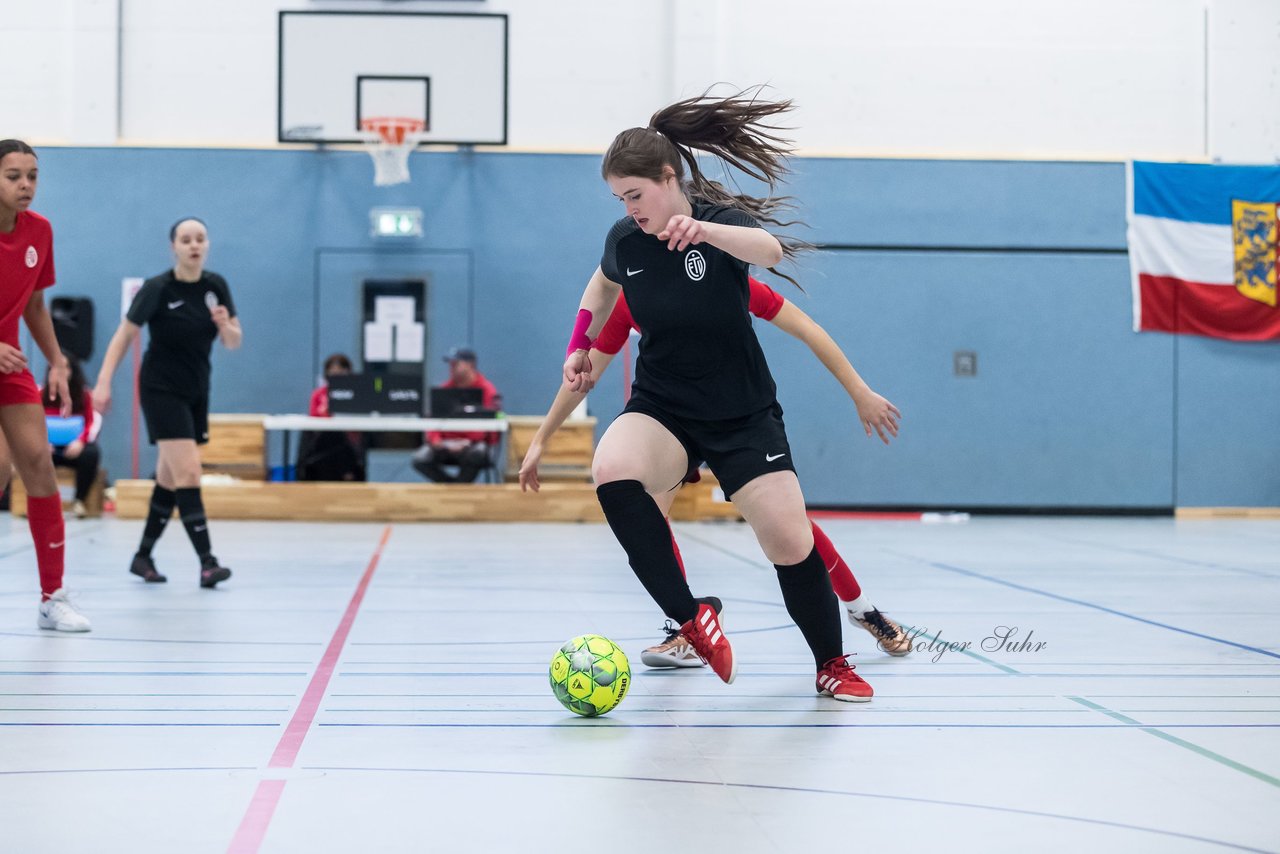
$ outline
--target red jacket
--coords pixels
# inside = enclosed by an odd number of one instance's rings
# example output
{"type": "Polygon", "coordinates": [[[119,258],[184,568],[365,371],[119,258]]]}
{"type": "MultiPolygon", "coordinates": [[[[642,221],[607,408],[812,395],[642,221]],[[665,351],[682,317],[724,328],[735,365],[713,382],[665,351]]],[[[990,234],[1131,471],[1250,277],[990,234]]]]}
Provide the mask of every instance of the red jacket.
{"type": "MultiPolygon", "coordinates": [[[[499,440],[499,433],[477,431],[459,432],[447,432],[431,431],[426,434],[427,444],[436,445],[447,439],[466,439],[472,442],[484,442],[491,445],[496,445],[499,440]]],[[[486,409],[497,409],[501,396],[495,386],[485,377],[477,371],[475,381],[467,386],[456,386],[451,380],[442,384],[442,388],[466,387],[473,388],[477,387],[482,389],[482,406],[486,409]]]]}

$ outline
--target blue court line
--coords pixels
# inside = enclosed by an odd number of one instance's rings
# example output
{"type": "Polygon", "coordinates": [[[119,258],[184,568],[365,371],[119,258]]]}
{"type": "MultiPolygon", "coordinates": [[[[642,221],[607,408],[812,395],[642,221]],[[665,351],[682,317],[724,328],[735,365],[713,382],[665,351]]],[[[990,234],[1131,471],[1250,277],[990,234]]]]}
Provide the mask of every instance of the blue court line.
{"type": "MultiPolygon", "coordinates": [[[[348,646],[377,647],[470,647],[532,645],[546,646],[554,650],[564,643],[566,639],[520,640],[471,641],[467,640],[424,642],[368,642],[352,643],[348,646]]],[[[750,629],[734,629],[734,636],[763,633],[785,630],[795,627],[793,622],[779,625],[750,629]]],[[[653,642],[657,635],[656,631],[651,634],[624,637],[620,636],[613,638],[616,642],[653,642]]]]}
{"type": "MultiPolygon", "coordinates": [[[[892,699],[942,699],[951,701],[981,698],[998,699],[1058,699],[1063,696],[1058,693],[1026,694],[967,694],[942,693],[938,694],[894,694],[892,699]]],[[[417,698],[426,697],[449,698],[492,698],[493,694],[468,692],[403,692],[399,693],[329,693],[328,698],[417,698]]],[[[1223,695],[1177,694],[1102,694],[1090,693],[1091,697],[1141,699],[1244,699],[1238,694],[1223,695]]],[[[637,692],[631,696],[724,699],[725,692],[707,693],[685,693],[681,692],[663,693],[633,689],[637,692]]],[[[256,695],[250,694],[208,695],[160,694],[117,695],[68,694],[55,696],[291,696],[287,695],[256,695]]],[[[734,692],[733,696],[739,699],[746,698],[777,699],[779,694],[746,694],[734,692]]],[[[524,693],[503,692],[502,697],[546,697],[546,691],[524,693]]],[[[1250,694],[1249,698],[1278,699],[1280,695],[1250,694]]],[[[0,694],[0,696],[50,696],[43,694],[0,694]]]]}
{"type": "Polygon", "coordinates": [[[121,773],[191,772],[211,772],[250,771],[259,770],[252,766],[216,766],[212,767],[155,767],[131,768],[53,769],[0,770],[0,776],[22,776],[45,775],[121,773]]]}
{"type": "Polygon", "coordinates": [[[138,723],[124,722],[108,723],[104,722],[58,723],[47,721],[0,721],[0,726],[126,726],[147,728],[151,726],[168,727],[182,727],[186,726],[209,727],[227,726],[231,727],[244,726],[268,726],[281,727],[280,723],[138,723]]]}
{"type": "MultiPolygon", "coordinates": [[[[1280,724],[1167,724],[1157,725],[1117,723],[1113,724],[992,724],[918,723],[780,723],[776,724],[726,723],[707,724],[691,723],[628,723],[609,723],[616,728],[653,729],[835,729],[839,728],[938,729],[1146,729],[1158,726],[1162,729],[1280,729],[1280,724]]],[[[317,726],[339,728],[435,728],[482,729],[505,728],[515,729],[534,728],[561,728],[579,725],[580,718],[557,723],[452,723],[448,722],[416,723],[319,723],[317,726]]],[[[183,724],[162,724],[176,726],[183,724]]]]}
{"type": "Polygon", "coordinates": [[[92,709],[76,708],[51,708],[20,707],[16,708],[0,708],[0,713],[46,712],[75,714],[122,713],[277,713],[289,712],[290,708],[183,708],[179,707],[147,708],[126,707],[122,708],[96,708],[92,709]]]}
{"type": "MultiPolygon", "coordinates": [[[[974,709],[878,707],[873,706],[861,709],[860,714],[988,714],[993,716],[1035,714],[1053,714],[1074,715],[1091,713],[1091,709],[1082,708],[1024,709],[974,709]]],[[[806,708],[799,706],[772,708],[699,707],[691,709],[667,705],[657,708],[638,707],[629,705],[626,713],[666,713],[695,714],[720,713],[743,714],[780,714],[785,713],[826,714],[839,714],[845,711],[840,708],[806,708]]],[[[504,707],[496,708],[461,707],[457,708],[428,707],[420,708],[327,708],[323,712],[335,714],[360,713],[391,714],[498,713],[531,713],[546,712],[545,706],[533,708],[504,707]]],[[[1280,709],[1129,709],[1133,712],[1180,714],[1280,714],[1280,709]]],[[[56,712],[83,712],[116,711],[116,709],[78,709],[0,708],[0,712],[45,711],[56,712]]],[[[117,711],[286,711],[275,709],[170,709],[122,709],[117,711]]],[[[667,695],[676,698],[682,698],[686,695],[667,695]]],[[[504,699],[512,695],[503,694],[504,699]]]]}
{"type": "Polygon", "coordinates": [[[277,698],[296,697],[296,694],[282,693],[188,693],[184,692],[166,693],[140,693],[126,692],[104,693],[76,692],[0,692],[0,696],[11,697],[126,697],[134,698],[147,697],[201,697],[239,698],[248,697],[277,698]]]}
{"type": "MultiPolygon", "coordinates": [[[[1200,674],[1096,673],[1060,672],[1045,673],[1012,671],[1002,672],[980,673],[969,672],[957,673],[919,672],[875,672],[875,678],[940,678],[949,679],[972,678],[1053,678],[1140,679],[1218,679],[1269,680],[1280,679],[1280,672],[1273,674],[1200,674]]],[[[447,677],[489,679],[496,677],[524,677],[546,679],[546,673],[540,670],[529,672],[497,671],[473,672],[429,671],[399,672],[343,672],[337,675],[342,678],[397,677],[405,678],[428,677],[447,677]]],[[[737,678],[757,679],[762,678],[797,678],[800,674],[796,672],[739,672],[737,678]]],[[[645,672],[647,678],[678,679],[687,677],[675,671],[661,670],[653,673],[645,672]]]]}
{"type": "MultiPolygon", "coordinates": [[[[1150,734],[1194,752],[1203,757],[1274,785],[1279,784],[1273,777],[1237,762],[1208,749],[1163,732],[1155,727],[1141,725],[1138,721],[1100,705],[1078,697],[1068,696],[1065,698],[1080,704],[1091,710],[1101,712],[1114,719],[1130,725],[1137,725],[1150,734]]],[[[966,650],[959,650],[966,654],[995,665],[1014,674],[1021,675],[1018,671],[998,664],[976,653],[966,650]]],[[[1163,729],[1176,728],[1164,724],[1163,729]]],[[[1173,713],[1184,713],[1180,710],[1173,713]]],[[[935,635],[931,640],[937,640],[935,635]]],[[[1178,728],[1188,728],[1182,725],[1178,728]]]]}
{"type": "Polygon", "coordinates": [[[1209,635],[1152,620],[1097,604],[982,574],[971,570],[921,558],[917,556],[904,553],[886,550],[890,554],[940,569],[1060,601],[1085,607],[1145,624],[1161,628],[1270,657],[1280,659],[1280,653],[1209,635]]]}
{"type": "MultiPolygon", "coordinates": [[[[136,638],[115,638],[92,634],[71,638],[60,638],[60,640],[87,643],[92,642],[155,643],[169,645],[187,644],[202,645],[259,646],[323,646],[322,642],[258,641],[189,640],[183,639],[136,638]]],[[[47,631],[42,632],[0,632],[0,636],[51,639],[57,637],[47,631]]]]}
{"type": "Polygon", "coordinates": [[[272,676],[295,677],[308,676],[303,672],[283,672],[219,671],[0,671],[0,677],[9,676],[143,676],[147,677],[158,676],[272,676]]]}
{"type": "Polygon", "coordinates": [[[1102,544],[1085,540],[1078,540],[1060,535],[1040,534],[1047,539],[1104,550],[1155,558],[1160,560],[1205,568],[1226,570],[1271,580],[1280,580],[1280,575],[1259,570],[1255,570],[1223,564],[1169,555],[1152,550],[1102,544]]]}
{"type": "Polygon", "coordinates": [[[1127,716],[1080,697],[1068,696],[1067,699],[1078,703],[1091,710],[1100,712],[1127,725],[1135,725],[1143,731],[1237,771],[1244,773],[1258,780],[1280,788],[1280,779],[1195,744],[1160,731],[1171,727],[1157,728],[1157,725],[1147,725],[1127,716]]]}
{"type": "Polygon", "coordinates": [[[302,770],[396,773],[443,774],[542,778],[670,784],[756,791],[827,795],[936,806],[943,806],[1049,819],[1126,830],[1200,842],[1256,854],[1276,854],[1276,852],[1191,834],[1100,819],[970,802],[953,801],[847,790],[702,780],[597,774],[580,774],[525,771],[485,771],[464,769],[339,767],[335,766],[307,766],[302,770]]]}

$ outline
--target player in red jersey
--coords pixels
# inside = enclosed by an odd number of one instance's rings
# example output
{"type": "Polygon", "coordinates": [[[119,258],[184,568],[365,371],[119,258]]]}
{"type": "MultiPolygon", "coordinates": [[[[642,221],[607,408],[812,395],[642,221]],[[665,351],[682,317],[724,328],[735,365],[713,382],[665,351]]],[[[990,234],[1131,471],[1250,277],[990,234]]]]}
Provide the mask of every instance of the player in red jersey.
{"type": "Polygon", "coordinates": [[[71,401],[68,389],[68,364],[59,347],[42,292],[55,283],[51,225],[48,220],[29,209],[36,191],[39,171],[35,151],[21,140],[0,140],[0,470],[8,477],[10,458],[28,493],[28,521],[33,538],[42,596],[37,621],[39,628],[69,632],[90,631],[90,623],[69,601],[63,585],[66,537],[60,496],[50,450],[44,408],[25,354],[18,348],[19,319],[24,320],[36,344],[49,362],[50,397],[58,402],[63,415],[70,413],[71,401]]]}
{"type": "MultiPolygon", "coordinates": [[[[806,314],[762,282],[749,277],[749,312],[803,341],[850,392],[856,402],[872,394],[830,336],[806,314]]],[[[868,631],[883,650],[894,656],[906,655],[912,649],[909,635],[894,621],[885,616],[863,596],[860,585],[825,533],[817,524],[811,522],[816,546],[828,571],[830,581],[852,624],[868,631]]],[[[532,441],[518,473],[522,489],[539,490],[538,466],[547,441],[586,395],[562,386],[532,441]]],[[[593,345],[589,353],[595,384],[634,330],[639,331],[622,294],[617,303],[593,345]]],[[[641,660],[650,667],[691,667],[703,665],[688,642],[668,620],[667,639],[643,651],[641,660]]],[[[668,513],[678,490],[671,490],[657,502],[665,517],[668,513]]],[[[860,418],[869,437],[874,425],[865,417],[860,418]]],[[[673,545],[682,572],[685,568],[673,536],[673,545]]],[[[695,482],[699,475],[694,468],[684,482],[695,482]]],[[[887,440],[882,427],[876,426],[882,439],[887,440]]]]}

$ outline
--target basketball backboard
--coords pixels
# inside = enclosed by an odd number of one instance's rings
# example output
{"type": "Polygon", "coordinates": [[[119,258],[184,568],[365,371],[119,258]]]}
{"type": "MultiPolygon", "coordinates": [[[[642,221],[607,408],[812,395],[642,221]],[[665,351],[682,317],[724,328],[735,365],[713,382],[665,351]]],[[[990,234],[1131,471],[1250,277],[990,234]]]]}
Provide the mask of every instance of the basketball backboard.
{"type": "Polygon", "coordinates": [[[421,121],[425,127],[418,144],[507,144],[508,17],[501,14],[469,14],[367,12],[281,11],[279,15],[278,141],[282,142],[359,143],[361,122],[379,117],[399,117],[421,121]]]}

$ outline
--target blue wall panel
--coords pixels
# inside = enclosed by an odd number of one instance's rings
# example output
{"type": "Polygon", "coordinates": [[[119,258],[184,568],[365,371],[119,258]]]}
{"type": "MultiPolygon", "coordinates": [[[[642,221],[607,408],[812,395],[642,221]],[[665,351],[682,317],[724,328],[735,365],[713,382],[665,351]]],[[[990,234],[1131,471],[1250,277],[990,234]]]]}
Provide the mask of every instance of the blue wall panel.
{"type": "MultiPolygon", "coordinates": [[[[841,389],[803,347],[774,330],[762,329],[809,499],[820,504],[1135,507],[1187,504],[1277,504],[1277,454],[1265,442],[1280,421],[1278,348],[1132,334],[1124,244],[1124,172],[1120,164],[802,159],[789,190],[800,201],[798,237],[847,249],[809,255],[797,272],[809,295],[775,284],[832,332],[873,385],[902,406],[906,415],[902,441],[888,448],[863,439],[841,389]],[[980,374],[971,380],[952,377],[952,352],[977,350],[980,374]]],[[[46,149],[37,207],[54,222],[60,293],[92,295],[98,304],[97,364],[118,318],[120,277],[159,273],[171,263],[165,233],[175,218],[193,213],[209,221],[213,243],[209,267],[227,276],[242,314],[246,346],[232,354],[215,347],[213,409],[225,412],[300,411],[326,352],[353,348],[358,340],[357,282],[368,272],[422,275],[431,281],[430,377],[437,377],[439,353],[460,342],[478,348],[484,370],[504,390],[508,412],[541,413],[556,389],[565,339],[582,288],[599,259],[605,232],[622,210],[599,177],[597,156],[431,152],[412,155],[413,184],[375,189],[369,159],[360,152],[116,149],[46,149]],[[369,237],[368,209],[383,204],[424,208],[424,238],[389,244],[369,237]]],[[[127,474],[129,421],[123,409],[110,414],[102,442],[112,475],[127,474]]],[[[622,405],[621,371],[617,368],[590,401],[605,424],[622,405]]],[[[123,374],[116,384],[117,399],[128,398],[123,374]]]]}

